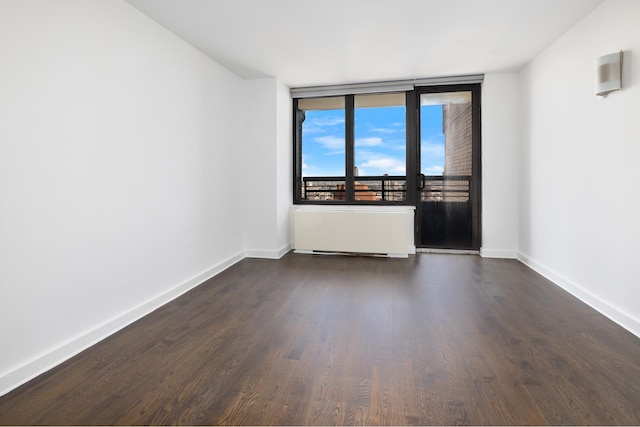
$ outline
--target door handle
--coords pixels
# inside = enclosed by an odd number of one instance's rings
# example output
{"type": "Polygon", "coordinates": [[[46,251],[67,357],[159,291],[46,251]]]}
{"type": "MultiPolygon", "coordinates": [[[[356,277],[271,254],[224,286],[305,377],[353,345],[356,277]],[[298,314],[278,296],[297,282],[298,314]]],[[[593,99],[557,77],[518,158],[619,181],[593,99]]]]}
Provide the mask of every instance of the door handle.
{"type": "Polygon", "coordinates": [[[425,182],[425,178],[426,178],[424,174],[420,173],[419,175],[420,179],[420,187],[419,185],[418,190],[422,190],[424,189],[426,184],[425,182]]]}

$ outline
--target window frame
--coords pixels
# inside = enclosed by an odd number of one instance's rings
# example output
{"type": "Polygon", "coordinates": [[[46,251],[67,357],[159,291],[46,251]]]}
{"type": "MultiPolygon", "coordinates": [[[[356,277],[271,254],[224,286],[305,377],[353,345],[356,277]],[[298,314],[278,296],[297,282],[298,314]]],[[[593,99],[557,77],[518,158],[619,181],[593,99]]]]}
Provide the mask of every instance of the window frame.
{"type": "MultiPolygon", "coordinates": [[[[416,121],[415,105],[415,90],[392,90],[388,91],[374,92],[379,94],[394,93],[404,93],[405,97],[405,199],[400,201],[382,200],[355,200],[355,186],[356,178],[354,174],[355,164],[355,97],[358,93],[341,94],[345,100],[345,195],[344,200],[311,200],[302,198],[302,123],[299,118],[298,102],[301,97],[293,97],[293,203],[297,205],[332,205],[407,206],[415,203],[415,186],[416,180],[414,176],[415,148],[415,142],[416,132],[414,128],[416,121]]],[[[334,97],[337,95],[319,95],[312,98],[334,97]]]]}

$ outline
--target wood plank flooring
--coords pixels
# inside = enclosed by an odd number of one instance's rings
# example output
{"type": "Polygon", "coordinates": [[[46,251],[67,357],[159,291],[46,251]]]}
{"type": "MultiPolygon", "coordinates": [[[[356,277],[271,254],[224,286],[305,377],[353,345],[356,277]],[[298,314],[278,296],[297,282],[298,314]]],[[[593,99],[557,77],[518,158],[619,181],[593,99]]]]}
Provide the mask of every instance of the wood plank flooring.
{"type": "Polygon", "coordinates": [[[0,398],[0,424],[21,425],[468,425],[640,425],[640,340],[518,262],[486,259],[475,256],[422,254],[405,259],[297,255],[291,253],[280,260],[245,259],[218,276],[47,373],[0,398]]]}

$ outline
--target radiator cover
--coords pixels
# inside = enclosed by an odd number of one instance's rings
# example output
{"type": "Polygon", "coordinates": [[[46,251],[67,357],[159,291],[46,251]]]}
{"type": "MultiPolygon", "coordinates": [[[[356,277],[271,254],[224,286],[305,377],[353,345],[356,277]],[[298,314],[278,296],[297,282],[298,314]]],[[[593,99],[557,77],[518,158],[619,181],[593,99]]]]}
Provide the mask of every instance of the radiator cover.
{"type": "Polygon", "coordinates": [[[396,257],[407,257],[410,252],[415,253],[413,242],[413,210],[409,208],[394,211],[382,210],[342,209],[321,209],[306,208],[294,210],[294,247],[297,252],[325,252],[378,254],[396,257]]]}

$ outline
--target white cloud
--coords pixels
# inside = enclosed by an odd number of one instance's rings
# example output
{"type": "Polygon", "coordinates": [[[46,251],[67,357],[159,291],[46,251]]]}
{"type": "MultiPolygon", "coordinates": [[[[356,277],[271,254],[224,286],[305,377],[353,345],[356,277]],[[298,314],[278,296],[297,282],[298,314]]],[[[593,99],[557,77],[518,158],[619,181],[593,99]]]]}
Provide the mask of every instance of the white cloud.
{"type": "Polygon", "coordinates": [[[321,136],[323,137],[318,137],[313,140],[322,145],[323,148],[332,152],[343,152],[345,149],[345,139],[343,138],[332,136],[321,136]]]}
{"type": "Polygon", "coordinates": [[[444,144],[430,141],[422,142],[420,147],[422,155],[428,155],[432,156],[436,155],[443,156],[444,154],[444,144]]]}
{"type": "Polygon", "coordinates": [[[312,134],[325,133],[330,130],[335,130],[335,127],[344,123],[345,122],[344,118],[338,117],[319,117],[317,118],[308,119],[303,122],[303,134],[312,134]]]}
{"type": "Polygon", "coordinates": [[[381,138],[377,137],[370,137],[366,138],[356,138],[355,143],[356,147],[368,147],[379,146],[383,145],[383,141],[381,138]]]}
{"type": "Polygon", "coordinates": [[[383,128],[374,128],[369,130],[372,132],[387,134],[399,132],[398,131],[397,129],[383,128]]]}
{"type": "Polygon", "coordinates": [[[371,124],[367,123],[367,132],[375,133],[380,134],[386,135],[390,135],[394,134],[398,136],[402,136],[405,132],[405,127],[406,127],[405,123],[394,123],[384,124],[384,126],[375,126],[379,123],[371,124]]]}
{"type": "Polygon", "coordinates": [[[380,157],[373,158],[361,164],[360,169],[362,170],[366,170],[368,174],[377,175],[389,174],[394,175],[404,175],[406,171],[405,161],[397,158],[382,156],[380,157]]]}
{"type": "Polygon", "coordinates": [[[344,123],[345,119],[341,117],[324,117],[322,118],[318,118],[312,119],[310,123],[317,126],[333,126],[344,123]]]}

